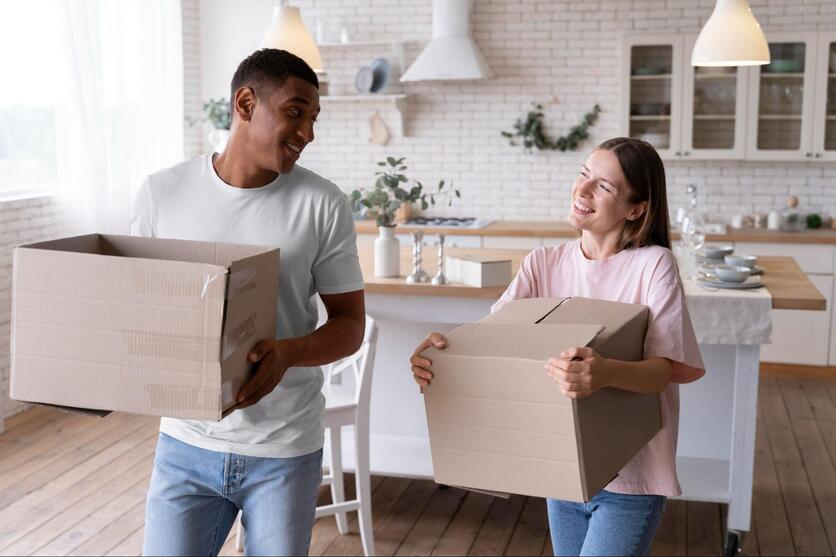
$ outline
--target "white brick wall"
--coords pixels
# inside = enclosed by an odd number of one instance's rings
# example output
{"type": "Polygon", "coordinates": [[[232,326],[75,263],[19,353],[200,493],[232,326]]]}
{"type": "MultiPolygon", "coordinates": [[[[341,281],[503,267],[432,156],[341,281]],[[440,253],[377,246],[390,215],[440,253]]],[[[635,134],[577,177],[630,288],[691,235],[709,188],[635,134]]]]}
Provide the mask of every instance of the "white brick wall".
{"type": "Polygon", "coordinates": [[[17,245],[39,241],[56,237],[66,233],[67,223],[59,211],[58,203],[54,197],[40,197],[29,199],[0,202],[0,431],[2,431],[2,420],[25,409],[27,405],[9,399],[9,366],[11,287],[11,262],[12,248],[17,245]]]}
{"type": "MultiPolygon", "coordinates": [[[[485,216],[497,219],[562,218],[568,210],[568,193],[579,164],[597,142],[618,134],[622,40],[624,33],[697,33],[713,9],[715,0],[475,0],[472,21],[476,39],[498,76],[489,82],[408,84],[407,137],[396,135],[396,114],[391,104],[326,104],[317,127],[317,141],[306,150],[301,163],[335,181],[345,190],[372,183],[375,161],[388,154],[408,156],[410,176],[427,183],[446,177],[462,190],[463,198],[434,212],[485,216]],[[546,104],[546,122],[553,135],[562,135],[597,101],[604,109],[591,139],[577,152],[524,154],[499,135],[529,108],[532,100],[546,104]],[[382,147],[368,144],[367,119],[378,109],[394,135],[389,145],[382,147]]],[[[685,203],[685,185],[692,181],[699,184],[703,209],[725,217],[740,211],[766,210],[783,204],[788,193],[798,194],[804,204],[819,205],[836,212],[836,164],[721,162],[667,162],[671,209],[685,203]]],[[[340,20],[348,26],[353,40],[426,39],[431,35],[431,0],[297,0],[309,28],[316,19],[340,20]]],[[[231,0],[201,0],[201,5],[213,11],[224,10],[223,17],[203,22],[202,33],[209,33],[213,49],[240,50],[242,44],[255,44],[269,22],[271,2],[253,0],[246,14],[231,0]]],[[[831,0],[749,0],[765,32],[836,29],[836,2],[831,0]]],[[[321,49],[334,93],[351,91],[355,69],[378,56],[390,55],[385,48],[363,47],[347,49],[321,49]]],[[[202,93],[207,96],[229,95],[225,87],[234,68],[208,67],[204,61],[202,93]]],[[[412,60],[423,42],[408,44],[407,61],[412,60]]]]}

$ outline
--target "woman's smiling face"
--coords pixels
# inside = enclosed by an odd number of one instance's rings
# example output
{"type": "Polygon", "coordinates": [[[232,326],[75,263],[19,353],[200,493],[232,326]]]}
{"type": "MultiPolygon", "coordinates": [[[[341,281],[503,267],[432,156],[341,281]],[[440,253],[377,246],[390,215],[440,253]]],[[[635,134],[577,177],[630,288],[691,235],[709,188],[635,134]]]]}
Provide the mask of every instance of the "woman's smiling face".
{"type": "Polygon", "coordinates": [[[633,193],[626,179],[616,156],[608,150],[600,149],[593,152],[582,167],[572,188],[572,200],[568,220],[571,225],[577,229],[603,234],[622,227],[625,221],[639,219],[647,203],[631,203],[633,193]]]}

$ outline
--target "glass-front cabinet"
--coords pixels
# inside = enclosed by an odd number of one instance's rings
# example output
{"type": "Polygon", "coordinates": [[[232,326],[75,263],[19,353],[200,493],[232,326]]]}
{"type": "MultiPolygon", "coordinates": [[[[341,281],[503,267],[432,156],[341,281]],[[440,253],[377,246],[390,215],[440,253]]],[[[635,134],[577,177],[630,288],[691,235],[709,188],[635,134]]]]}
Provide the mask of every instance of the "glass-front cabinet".
{"type": "Polygon", "coordinates": [[[629,93],[622,96],[622,126],[626,135],[643,139],[652,144],[663,158],[675,157],[675,151],[680,150],[681,79],[682,67],[680,63],[682,44],[678,37],[665,36],[629,37],[625,46],[625,90],[629,93]]]}
{"type": "Polygon", "coordinates": [[[624,71],[628,79],[622,115],[627,116],[622,128],[627,135],[644,139],[656,147],[662,157],[667,159],[706,158],[711,159],[742,158],[744,154],[745,106],[746,78],[738,68],[693,68],[690,64],[690,55],[696,36],[665,35],[648,37],[628,38],[625,60],[628,64],[624,71]]]}
{"type": "Polygon", "coordinates": [[[814,159],[831,161],[836,160],[836,32],[819,33],[816,66],[817,76],[814,114],[816,115],[815,122],[812,149],[814,159]]]}
{"type": "Polygon", "coordinates": [[[690,58],[696,36],[666,35],[625,37],[622,101],[622,134],[648,140],[666,160],[721,159],[789,161],[795,160],[836,161],[836,31],[798,33],[768,33],[771,61],[769,65],[734,68],[691,67],[690,58]]]}
{"type": "Polygon", "coordinates": [[[771,33],[769,41],[771,64],[751,68],[749,101],[750,109],[747,158],[761,160],[802,160],[815,158],[812,149],[812,139],[814,119],[814,99],[817,70],[816,65],[816,34],[783,35],[771,33]]]}

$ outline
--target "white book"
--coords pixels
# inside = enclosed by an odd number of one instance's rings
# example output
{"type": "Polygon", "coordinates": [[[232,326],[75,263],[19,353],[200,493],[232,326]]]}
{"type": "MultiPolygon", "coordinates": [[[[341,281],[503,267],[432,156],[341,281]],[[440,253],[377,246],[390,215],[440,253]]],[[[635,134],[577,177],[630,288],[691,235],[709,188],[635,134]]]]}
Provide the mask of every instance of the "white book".
{"type": "Polygon", "coordinates": [[[449,280],[477,287],[486,287],[507,286],[511,281],[511,259],[499,259],[485,255],[475,254],[463,254],[445,257],[445,273],[449,280]]]}

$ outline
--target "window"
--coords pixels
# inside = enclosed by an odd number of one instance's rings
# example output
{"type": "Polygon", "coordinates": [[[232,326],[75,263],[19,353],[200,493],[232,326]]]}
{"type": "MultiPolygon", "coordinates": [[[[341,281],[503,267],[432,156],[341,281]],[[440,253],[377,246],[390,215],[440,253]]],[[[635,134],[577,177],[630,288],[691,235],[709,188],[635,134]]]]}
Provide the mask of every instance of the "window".
{"type": "Polygon", "coordinates": [[[29,0],[0,3],[0,70],[2,77],[0,92],[0,197],[54,188],[57,181],[56,112],[65,91],[60,52],[61,43],[54,0],[29,0]]]}

